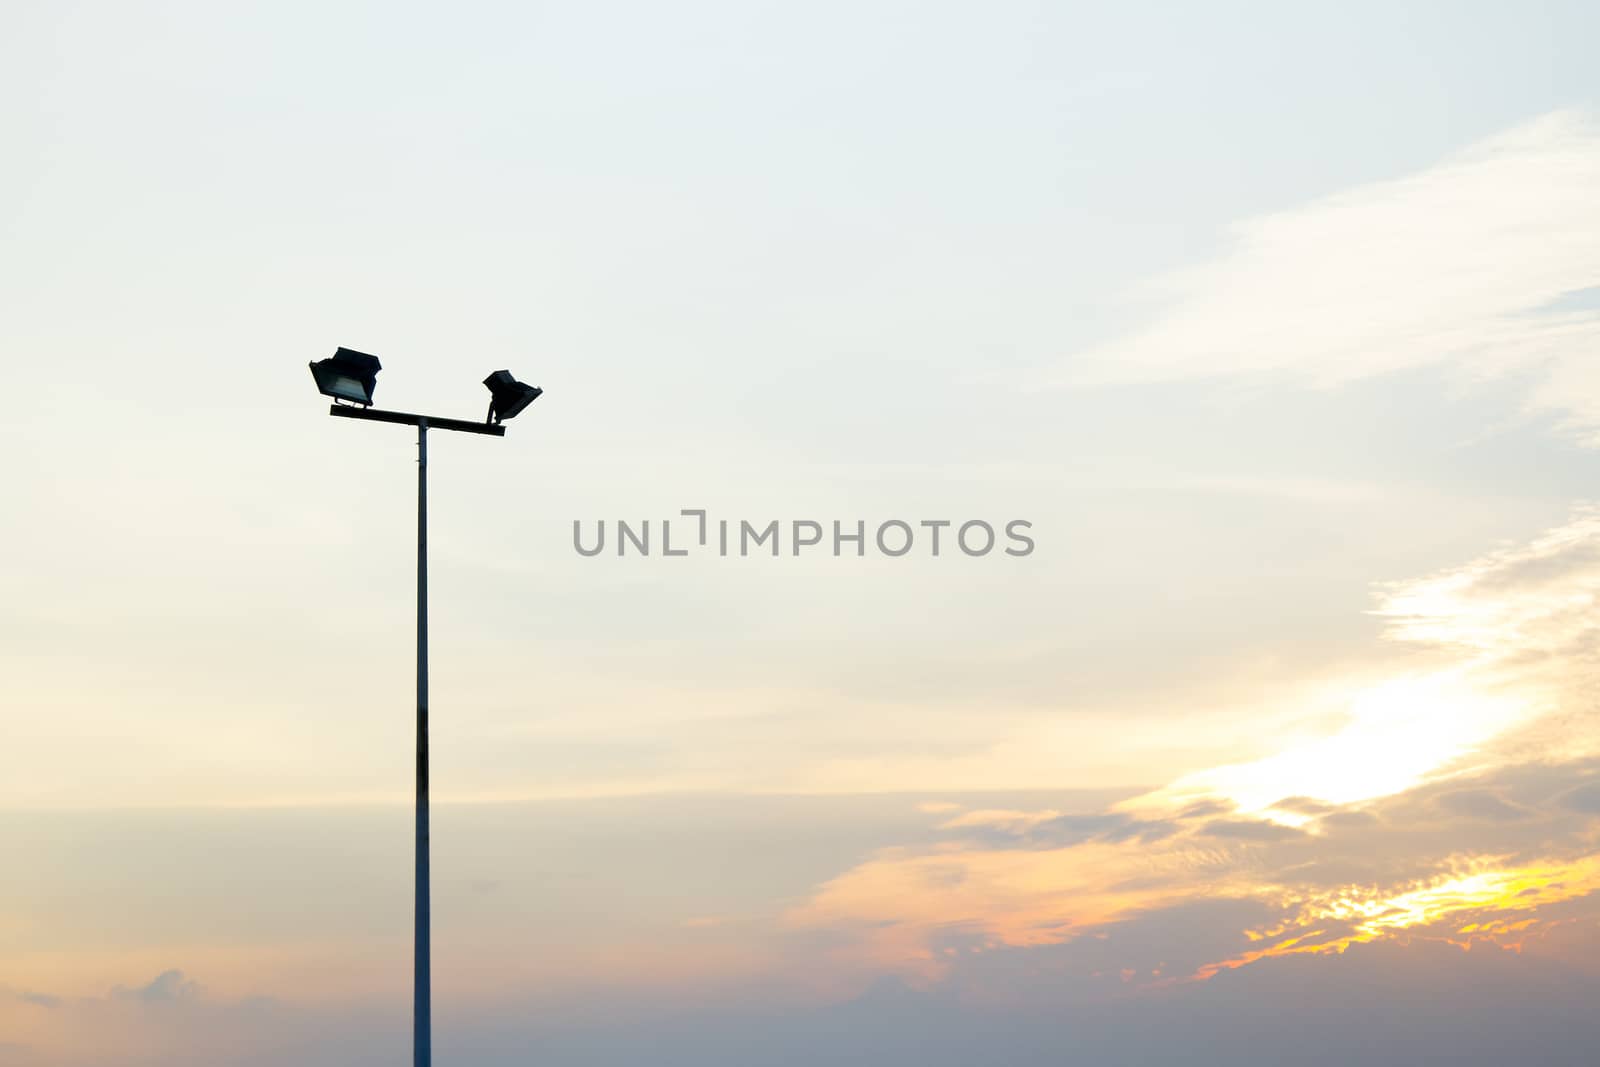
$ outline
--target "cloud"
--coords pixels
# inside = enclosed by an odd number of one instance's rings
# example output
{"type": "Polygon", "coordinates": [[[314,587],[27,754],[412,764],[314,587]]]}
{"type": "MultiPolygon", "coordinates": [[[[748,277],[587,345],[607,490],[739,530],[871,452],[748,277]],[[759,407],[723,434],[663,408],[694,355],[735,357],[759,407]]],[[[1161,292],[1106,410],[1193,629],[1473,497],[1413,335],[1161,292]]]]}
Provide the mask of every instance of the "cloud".
{"type": "Polygon", "coordinates": [[[1600,815],[1600,782],[1591,781],[1577,786],[1562,795],[1561,801],[1564,806],[1574,811],[1600,815]]]}
{"type": "Polygon", "coordinates": [[[998,809],[979,809],[963,813],[948,820],[941,825],[941,829],[992,827],[1003,829],[1024,829],[1055,818],[1059,814],[1053,811],[1033,812],[998,809]]]}
{"type": "Polygon", "coordinates": [[[1360,810],[1332,810],[1322,815],[1318,821],[1318,826],[1328,831],[1342,829],[1367,829],[1376,825],[1381,821],[1372,812],[1360,810]]]}
{"type": "Polygon", "coordinates": [[[1205,836],[1223,838],[1242,841],[1279,841],[1300,836],[1301,832],[1293,828],[1270,822],[1250,820],[1215,820],[1204,825],[1198,833],[1205,836]]]}
{"type": "Polygon", "coordinates": [[[936,814],[959,811],[962,806],[954,802],[942,801],[925,801],[916,805],[916,810],[928,814],[936,814]]]}
{"type": "Polygon", "coordinates": [[[1595,652],[1600,640],[1600,513],[1582,509],[1569,521],[1533,539],[1419,579],[1382,587],[1378,610],[1388,639],[1425,650],[1427,670],[1356,687],[1333,730],[1251,763],[1214,768],[1099,811],[981,810],[941,822],[943,841],[887,849],[830,881],[787,917],[798,928],[853,931],[855,957],[927,987],[947,979],[963,953],[949,951],[952,931],[988,952],[1115,941],[1128,947],[1200,901],[1232,901],[1256,911],[1252,925],[1208,932],[1211,959],[1157,969],[1139,952],[1097,960],[1096,969],[1121,981],[1204,979],[1290,955],[1334,956],[1359,945],[1403,939],[1523,949],[1568,921],[1600,926],[1600,856],[1594,846],[1600,803],[1600,750],[1593,742],[1595,652]]]}
{"type": "Polygon", "coordinates": [[[1281,799],[1274,803],[1273,808],[1277,810],[1295,814],[1312,816],[1325,814],[1333,810],[1332,805],[1307,797],[1294,796],[1281,799]]]}
{"type": "Polygon", "coordinates": [[[968,840],[982,839],[994,847],[1036,847],[1073,844],[1090,841],[1118,842],[1127,841],[1157,841],[1177,831],[1179,822],[1141,819],[1122,812],[1100,812],[1089,814],[1062,814],[1052,809],[1035,812],[1007,811],[980,811],[941,823],[939,830],[949,832],[962,832],[968,840]]]}
{"type": "Polygon", "coordinates": [[[1069,842],[1037,832],[1061,819],[951,829],[964,838],[929,849],[890,849],[827,883],[788,919],[799,927],[854,932],[854,956],[863,966],[887,968],[926,988],[948,979],[961,954],[948,951],[953,933],[984,952],[1094,942],[1094,970],[1119,976],[1130,968],[1142,983],[1200,978],[1290,955],[1336,955],[1356,945],[1402,938],[1520,948],[1568,920],[1556,908],[1571,903],[1583,923],[1600,923],[1600,856],[1593,851],[1593,819],[1570,803],[1575,789],[1600,772],[1600,759],[1563,764],[1514,764],[1471,778],[1428,783],[1359,807],[1333,810],[1301,828],[1247,819],[1173,820],[1152,840],[1114,834],[1133,820],[1123,812],[1079,816],[1076,821],[1097,831],[1069,842]],[[1203,930],[1210,959],[1177,953],[1175,944],[1199,945],[1200,929],[1174,935],[1171,919],[1202,903],[1233,902],[1251,923],[1203,930]],[[1129,950],[1107,955],[1108,944],[1129,950]]]}
{"type": "Polygon", "coordinates": [[[1377,182],[1238,224],[1218,258],[1162,278],[1150,290],[1166,306],[1151,323],[1107,344],[1079,353],[1052,379],[1059,384],[1133,383],[1216,376],[1287,376],[1326,386],[1423,366],[1448,364],[1472,380],[1516,374],[1526,383],[1528,407],[1558,413],[1583,440],[1600,444],[1600,303],[1592,299],[1600,280],[1600,228],[1593,224],[1594,190],[1600,187],[1600,128],[1584,113],[1564,110],[1518,126],[1409,176],[1377,182]]]}
{"type": "Polygon", "coordinates": [[[1483,789],[1461,789],[1443,793],[1436,797],[1435,803],[1446,812],[1478,819],[1508,821],[1524,819],[1532,814],[1527,810],[1508,803],[1495,792],[1483,789]]]}
{"type": "Polygon", "coordinates": [[[141,1001],[147,1003],[162,1003],[197,998],[200,994],[198,983],[186,979],[181,970],[167,970],[144,986],[132,989],[117,987],[112,992],[112,996],[119,999],[141,1001]]]}

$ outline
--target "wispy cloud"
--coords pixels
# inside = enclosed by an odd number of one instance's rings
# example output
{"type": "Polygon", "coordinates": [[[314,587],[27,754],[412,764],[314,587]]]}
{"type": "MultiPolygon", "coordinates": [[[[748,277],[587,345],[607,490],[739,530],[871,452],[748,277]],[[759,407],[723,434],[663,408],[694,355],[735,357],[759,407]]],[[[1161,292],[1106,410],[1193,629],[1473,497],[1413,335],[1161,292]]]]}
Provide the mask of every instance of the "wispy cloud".
{"type": "Polygon", "coordinates": [[[1600,228],[1594,224],[1595,190],[1600,187],[1600,126],[1581,112],[1557,112],[1483,141],[1417,174],[1358,187],[1293,209],[1249,219],[1235,226],[1226,251],[1209,261],[1158,279],[1147,294],[1164,305],[1149,324],[1109,343],[1077,354],[1050,379],[1057,384],[1128,383],[1274,372],[1325,386],[1431,364],[1449,364],[1474,380],[1509,373],[1528,375],[1527,405],[1560,414],[1590,444],[1600,439],[1600,228]]]}
{"type": "MultiPolygon", "coordinates": [[[[1522,545],[1503,547],[1466,563],[1418,579],[1381,585],[1375,614],[1386,621],[1385,637],[1428,653],[1430,669],[1353,688],[1335,728],[1257,760],[1203,770],[1123,805],[1133,812],[1164,811],[1213,798],[1294,826],[1318,813],[1306,802],[1344,805],[1400,792],[1438,774],[1469,772],[1502,763],[1537,759],[1576,760],[1600,751],[1590,732],[1572,729],[1578,719],[1590,717],[1584,694],[1600,669],[1594,649],[1600,636],[1600,510],[1582,508],[1567,522],[1522,545]]],[[[1481,815],[1491,809],[1488,798],[1473,802],[1481,815]]]]}

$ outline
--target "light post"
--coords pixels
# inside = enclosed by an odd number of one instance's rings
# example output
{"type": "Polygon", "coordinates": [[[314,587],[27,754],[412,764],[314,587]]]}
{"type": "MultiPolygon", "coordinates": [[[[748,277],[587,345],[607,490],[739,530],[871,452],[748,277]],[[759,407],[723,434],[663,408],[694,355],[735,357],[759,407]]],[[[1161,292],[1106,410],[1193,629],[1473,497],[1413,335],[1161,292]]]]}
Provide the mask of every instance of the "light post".
{"type": "Polygon", "coordinates": [[[309,364],[319,391],[335,400],[328,413],[333,416],[416,426],[418,430],[416,733],[415,899],[413,1067],[431,1067],[431,971],[428,759],[427,459],[427,435],[430,428],[504,437],[503,420],[515,416],[543,393],[541,389],[518,382],[506,370],[494,371],[484,381],[492,396],[485,423],[372,409],[370,405],[380,362],[375,356],[340,347],[333,357],[309,364]]]}

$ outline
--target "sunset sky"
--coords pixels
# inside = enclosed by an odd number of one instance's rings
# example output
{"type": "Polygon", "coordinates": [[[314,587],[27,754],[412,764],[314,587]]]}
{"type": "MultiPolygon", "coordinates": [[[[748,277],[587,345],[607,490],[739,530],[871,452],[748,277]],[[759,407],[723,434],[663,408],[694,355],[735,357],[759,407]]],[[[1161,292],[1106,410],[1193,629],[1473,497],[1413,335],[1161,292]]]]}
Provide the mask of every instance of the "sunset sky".
{"type": "Polygon", "coordinates": [[[189,3],[20,3],[0,17],[0,226],[6,494],[0,538],[0,1067],[395,1064],[410,1053],[415,442],[411,429],[328,418],[304,366],[342,345],[379,355],[378,407],[477,419],[496,368],[547,390],[499,439],[439,432],[430,439],[435,1040],[439,1063],[748,1066],[826,1064],[1589,1064],[1600,1030],[1600,72],[1594,4],[1086,5],[1019,3],[189,3]],[[579,555],[573,525],[691,523],[683,509],[749,523],[1029,522],[1032,553],[793,554],[579,555]]]}

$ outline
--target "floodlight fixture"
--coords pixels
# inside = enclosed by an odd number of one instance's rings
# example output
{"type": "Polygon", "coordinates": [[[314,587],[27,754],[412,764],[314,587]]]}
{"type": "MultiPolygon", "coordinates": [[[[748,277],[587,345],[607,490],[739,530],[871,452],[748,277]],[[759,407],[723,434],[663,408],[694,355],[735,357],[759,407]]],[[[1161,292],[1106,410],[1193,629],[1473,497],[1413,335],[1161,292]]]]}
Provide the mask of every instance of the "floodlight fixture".
{"type": "Polygon", "coordinates": [[[486,377],[483,383],[491,393],[491,400],[486,421],[497,424],[518,414],[542,394],[542,389],[519,382],[506,370],[498,370],[486,377]]]}
{"type": "Polygon", "coordinates": [[[320,392],[335,399],[370,407],[372,403],[376,376],[382,366],[376,356],[346,348],[340,346],[332,357],[310,363],[310,368],[320,392]]]}

